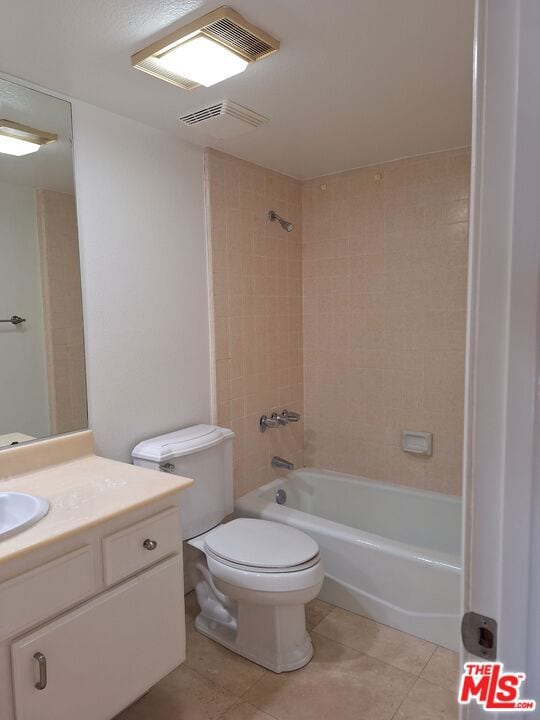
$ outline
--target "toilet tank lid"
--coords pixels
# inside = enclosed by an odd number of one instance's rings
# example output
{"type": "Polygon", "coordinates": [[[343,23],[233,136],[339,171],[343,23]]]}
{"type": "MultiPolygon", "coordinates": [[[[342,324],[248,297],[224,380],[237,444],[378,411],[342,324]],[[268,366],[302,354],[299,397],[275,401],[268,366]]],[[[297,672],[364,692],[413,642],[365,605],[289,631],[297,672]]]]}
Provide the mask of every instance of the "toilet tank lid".
{"type": "Polygon", "coordinates": [[[161,462],[198,452],[218,444],[229,438],[233,438],[234,434],[232,430],[215,426],[201,424],[182,429],[153,438],[145,440],[136,445],[132,452],[133,458],[157,462],[161,462]]]}

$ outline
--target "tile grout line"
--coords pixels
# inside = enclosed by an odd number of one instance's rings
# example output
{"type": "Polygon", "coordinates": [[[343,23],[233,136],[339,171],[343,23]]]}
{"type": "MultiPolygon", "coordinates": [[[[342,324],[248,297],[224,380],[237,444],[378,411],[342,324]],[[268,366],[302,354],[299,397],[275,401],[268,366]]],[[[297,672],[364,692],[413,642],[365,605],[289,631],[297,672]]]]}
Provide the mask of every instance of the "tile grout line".
{"type": "Polygon", "coordinates": [[[397,715],[397,714],[409,696],[416,684],[419,678],[418,677],[411,687],[407,692],[404,697],[401,701],[393,714],[390,719],[390,720],[394,720],[394,719],[397,715]]]}
{"type": "MultiPolygon", "coordinates": [[[[338,606],[332,606],[332,610],[308,632],[314,632],[321,637],[331,640],[347,648],[351,649],[378,660],[396,669],[401,669],[394,665],[373,655],[370,655],[351,646],[317,632],[317,628],[337,610],[343,610],[346,612],[352,612],[338,606]]],[[[424,671],[438,649],[449,650],[436,643],[431,643],[431,642],[392,627],[392,626],[381,623],[362,615],[357,616],[364,618],[384,627],[392,629],[414,638],[425,641],[435,647],[424,664],[417,677],[421,677],[424,671]]],[[[413,675],[413,673],[403,670],[403,672],[413,675]]],[[[439,683],[431,683],[434,684],[439,686],[439,683]]]]}
{"type": "Polygon", "coordinates": [[[441,646],[435,644],[434,650],[433,651],[424,665],[419,675],[419,677],[420,677],[422,673],[423,673],[427,666],[434,656],[437,651],[441,646]]]}
{"type": "MultiPolygon", "coordinates": [[[[396,710],[395,712],[389,720],[394,720],[394,719],[402,706],[409,696],[414,689],[417,684],[420,680],[425,683],[439,690],[442,690],[451,694],[454,694],[452,691],[445,687],[419,676],[416,681],[407,693],[396,710]]],[[[455,699],[457,705],[457,693],[455,693],[455,699]]]]}
{"type": "Polygon", "coordinates": [[[238,698],[237,698],[230,692],[224,688],[218,685],[197,670],[188,665],[184,662],[179,667],[183,666],[187,667],[188,670],[192,672],[201,679],[220,692],[225,694],[233,698],[233,702],[231,704],[216,720],[219,720],[225,712],[228,712],[235,704],[238,698]]]}
{"type": "MultiPolygon", "coordinates": [[[[199,677],[209,684],[218,691],[225,693],[233,698],[233,702],[224,712],[217,716],[216,720],[220,720],[224,715],[241,702],[246,702],[242,700],[249,691],[263,679],[264,675],[258,678],[240,695],[236,696],[228,690],[221,686],[211,679],[207,677],[184,661],[182,664],[186,666],[189,670],[193,672],[199,677]]],[[[275,717],[253,703],[250,703],[259,710],[275,720],[279,720],[280,719],[275,717]]],[[[209,642],[215,642],[208,638],[207,638],[209,642]]]]}
{"type": "MultiPolygon", "coordinates": [[[[241,703],[245,703],[249,701],[242,700],[259,682],[263,680],[264,676],[263,674],[248,688],[239,696],[231,706],[215,719],[220,720],[225,714],[241,703]]],[[[272,715],[265,710],[252,702],[248,703],[265,714],[273,720],[281,720],[272,715]]]]}
{"type": "MultiPolygon", "coordinates": [[[[417,679],[420,678],[420,674],[416,675],[413,673],[402,669],[378,657],[359,650],[339,641],[316,632],[316,630],[312,630],[318,637],[335,643],[349,650],[351,650],[363,656],[376,660],[390,668],[397,670],[417,679]]],[[[433,656],[438,646],[437,645],[429,659],[433,656]]],[[[429,660],[428,660],[422,669],[422,673],[429,660]]]]}
{"type": "MultiPolygon", "coordinates": [[[[424,679],[421,676],[428,664],[431,660],[437,651],[440,646],[436,645],[435,648],[427,661],[423,667],[421,673],[417,677],[415,681],[402,700],[396,709],[390,720],[394,720],[396,716],[400,709],[407,699],[420,679],[424,679]]],[[[439,687],[438,685],[435,686],[439,687]]]]}

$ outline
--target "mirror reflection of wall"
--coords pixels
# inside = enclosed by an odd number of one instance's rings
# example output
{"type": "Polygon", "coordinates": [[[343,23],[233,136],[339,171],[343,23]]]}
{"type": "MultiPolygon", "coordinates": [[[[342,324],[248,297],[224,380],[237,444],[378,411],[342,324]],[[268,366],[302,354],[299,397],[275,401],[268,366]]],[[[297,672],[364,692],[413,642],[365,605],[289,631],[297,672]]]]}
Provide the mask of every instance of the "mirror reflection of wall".
{"type": "Polygon", "coordinates": [[[72,161],[71,110],[70,103],[0,79],[0,321],[0,396],[0,447],[50,435],[85,428],[87,424],[86,389],[79,257],[72,161]],[[11,322],[14,316],[25,320],[11,322]]]}

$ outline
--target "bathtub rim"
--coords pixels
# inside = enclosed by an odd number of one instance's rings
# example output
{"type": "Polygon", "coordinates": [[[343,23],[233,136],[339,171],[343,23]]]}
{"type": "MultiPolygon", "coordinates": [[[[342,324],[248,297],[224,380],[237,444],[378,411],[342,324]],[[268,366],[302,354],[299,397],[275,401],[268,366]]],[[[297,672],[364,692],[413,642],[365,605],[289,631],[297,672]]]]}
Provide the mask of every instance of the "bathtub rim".
{"type": "Polygon", "coordinates": [[[418,488],[398,483],[394,483],[384,480],[372,480],[364,476],[345,473],[313,467],[304,466],[302,467],[285,473],[283,477],[277,478],[260,487],[246,493],[242,497],[253,493],[257,493],[275,481],[286,481],[292,476],[296,475],[300,476],[313,474],[334,478],[345,481],[349,484],[360,484],[369,486],[378,489],[382,487],[388,491],[392,491],[429,498],[442,498],[451,504],[462,506],[463,499],[462,495],[447,494],[431,490],[418,488]]]}
{"type": "Polygon", "coordinates": [[[287,483],[293,475],[301,475],[314,474],[333,477],[349,483],[360,483],[374,487],[384,485],[387,490],[404,491],[411,494],[427,497],[442,496],[453,504],[462,504],[461,496],[446,495],[428,490],[420,490],[386,482],[372,481],[366,478],[313,468],[301,468],[269,482],[235,499],[233,515],[240,517],[244,513],[252,513],[257,517],[289,524],[284,518],[291,519],[290,524],[302,530],[320,532],[333,538],[344,540],[353,544],[380,550],[399,558],[413,559],[420,563],[443,567],[452,572],[462,573],[461,556],[461,548],[455,555],[406,543],[330,520],[304,511],[278,504],[263,496],[287,483]],[[317,524],[315,528],[310,518],[317,518],[317,524]]]}

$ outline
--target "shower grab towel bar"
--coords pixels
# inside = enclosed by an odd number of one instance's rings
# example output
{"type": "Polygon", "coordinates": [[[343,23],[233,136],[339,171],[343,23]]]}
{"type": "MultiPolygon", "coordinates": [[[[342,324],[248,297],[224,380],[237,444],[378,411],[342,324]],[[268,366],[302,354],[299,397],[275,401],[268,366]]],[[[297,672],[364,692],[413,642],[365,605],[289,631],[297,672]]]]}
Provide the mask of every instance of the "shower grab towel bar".
{"type": "Polygon", "coordinates": [[[23,318],[16,315],[14,315],[9,319],[0,319],[0,323],[10,323],[14,325],[18,325],[24,322],[26,322],[26,318],[23,318]]]}

